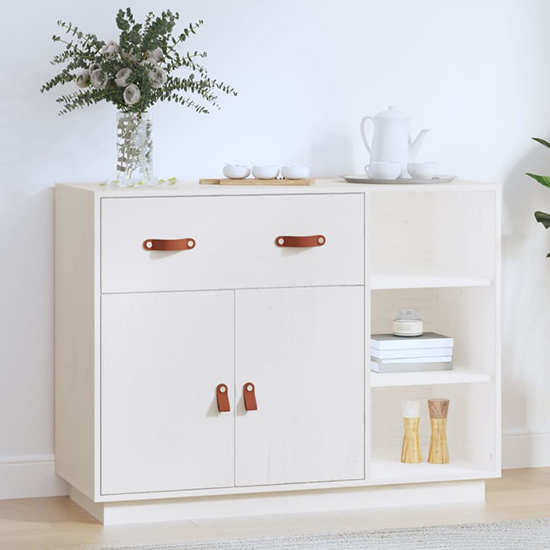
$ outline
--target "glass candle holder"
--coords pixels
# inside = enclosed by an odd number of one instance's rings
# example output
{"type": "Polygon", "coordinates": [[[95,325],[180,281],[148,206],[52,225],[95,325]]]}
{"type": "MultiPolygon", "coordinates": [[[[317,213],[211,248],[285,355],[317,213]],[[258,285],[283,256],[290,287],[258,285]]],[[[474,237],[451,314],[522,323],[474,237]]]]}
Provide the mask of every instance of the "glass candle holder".
{"type": "Polygon", "coordinates": [[[415,337],[423,335],[423,317],[417,310],[411,309],[402,309],[397,312],[392,323],[392,331],[395,336],[410,337],[415,337]]]}

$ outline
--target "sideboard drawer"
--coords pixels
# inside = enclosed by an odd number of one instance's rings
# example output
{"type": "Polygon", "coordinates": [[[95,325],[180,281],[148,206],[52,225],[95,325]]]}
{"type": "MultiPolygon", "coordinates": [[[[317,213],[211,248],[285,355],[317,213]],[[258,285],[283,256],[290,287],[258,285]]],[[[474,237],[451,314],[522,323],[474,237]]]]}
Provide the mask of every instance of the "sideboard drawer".
{"type": "Polygon", "coordinates": [[[364,281],[364,198],[362,194],[329,194],[325,195],[295,195],[200,197],[102,198],[101,217],[101,281],[103,293],[124,292],[337,285],[362,285],[364,281]],[[282,247],[276,244],[277,237],[319,237],[299,241],[288,239],[282,247]],[[152,251],[146,248],[148,240],[155,240],[152,251]]]}

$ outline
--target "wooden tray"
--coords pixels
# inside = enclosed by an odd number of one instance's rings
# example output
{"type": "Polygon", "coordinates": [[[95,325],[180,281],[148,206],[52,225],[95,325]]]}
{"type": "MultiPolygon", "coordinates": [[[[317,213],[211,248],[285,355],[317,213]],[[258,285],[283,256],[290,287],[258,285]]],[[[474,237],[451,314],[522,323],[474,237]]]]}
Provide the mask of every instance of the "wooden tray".
{"type": "Polygon", "coordinates": [[[222,179],[200,179],[198,183],[203,184],[235,185],[268,186],[307,186],[315,184],[315,179],[293,179],[293,180],[281,178],[273,179],[258,179],[254,178],[238,179],[229,179],[226,178],[222,179]]]}

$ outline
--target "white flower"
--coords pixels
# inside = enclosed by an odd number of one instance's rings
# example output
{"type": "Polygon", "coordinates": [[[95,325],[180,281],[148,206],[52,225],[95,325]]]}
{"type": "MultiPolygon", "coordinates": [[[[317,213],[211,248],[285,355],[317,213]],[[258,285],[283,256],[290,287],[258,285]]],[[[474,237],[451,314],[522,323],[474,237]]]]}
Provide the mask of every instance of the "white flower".
{"type": "Polygon", "coordinates": [[[90,74],[95,70],[102,68],[100,67],[102,66],[98,63],[93,62],[89,67],[89,69],[88,69],[90,74]]]}
{"type": "Polygon", "coordinates": [[[115,82],[119,87],[126,87],[128,84],[128,80],[132,74],[132,70],[129,68],[124,68],[122,69],[121,69],[116,73],[115,82]]]}
{"type": "Polygon", "coordinates": [[[120,53],[122,58],[133,63],[137,62],[137,58],[131,53],[124,51],[120,50],[122,51],[120,53]]]}
{"type": "Polygon", "coordinates": [[[85,88],[89,86],[90,84],[90,73],[88,69],[84,69],[81,73],[80,72],[76,79],[76,85],[81,88],[85,88]]]}
{"type": "Polygon", "coordinates": [[[148,75],[150,83],[152,88],[161,88],[165,84],[167,80],[167,75],[163,68],[158,67],[154,67],[152,70],[148,71],[148,75]]]}
{"type": "Polygon", "coordinates": [[[120,49],[119,45],[115,42],[111,40],[110,39],[101,49],[101,53],[107,56],[111,56],[116,53],[117,53],[121,50],[120,49]]]}
{"type": "Polygon", "coordinates": [[[139,64],[146,67],[154,67],[157,65],[157,61],[154,57],[150,56],[148,58],[143,61],[139,64]]]}
{"type": "Polygon", "coordinates": [[[160,47],[157,47],[149,53],[148,57],[152,57],[153,58],[157,61],[161,61],[164,57],[164,53],[160,47]]]}
{"type": "Polygon", "coordinates": [[[139,89],[136,84],[132,83],[126,87],[123,93],[124,101],[129,105],[135,105],[140,100],[141,94],[139,89]]]}
{"type": "Polygon", "coordinates": [[[91,85],[95,88],[103,88],[106,86],[108,79],[106,72],[101,69],[95,69],[90,75],[90,79],[91,85]]]}

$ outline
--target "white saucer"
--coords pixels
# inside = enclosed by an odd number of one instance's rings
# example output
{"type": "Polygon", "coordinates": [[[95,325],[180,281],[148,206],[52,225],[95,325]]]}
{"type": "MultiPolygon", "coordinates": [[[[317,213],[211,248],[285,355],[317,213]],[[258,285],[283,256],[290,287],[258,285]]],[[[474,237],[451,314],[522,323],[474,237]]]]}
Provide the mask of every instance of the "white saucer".
{"type": "Polygon", "coordinates": [[[440,175],[430,179],[422,179],[402,178],[390,180],[385,179],[376,179],[370,178],[365,175],[357,174],[359,175],[349,175],[341,176],[349,183],[376,184],[413,184],[446,183],[452,182],[458,176],[446,175],[440,175]]]}

